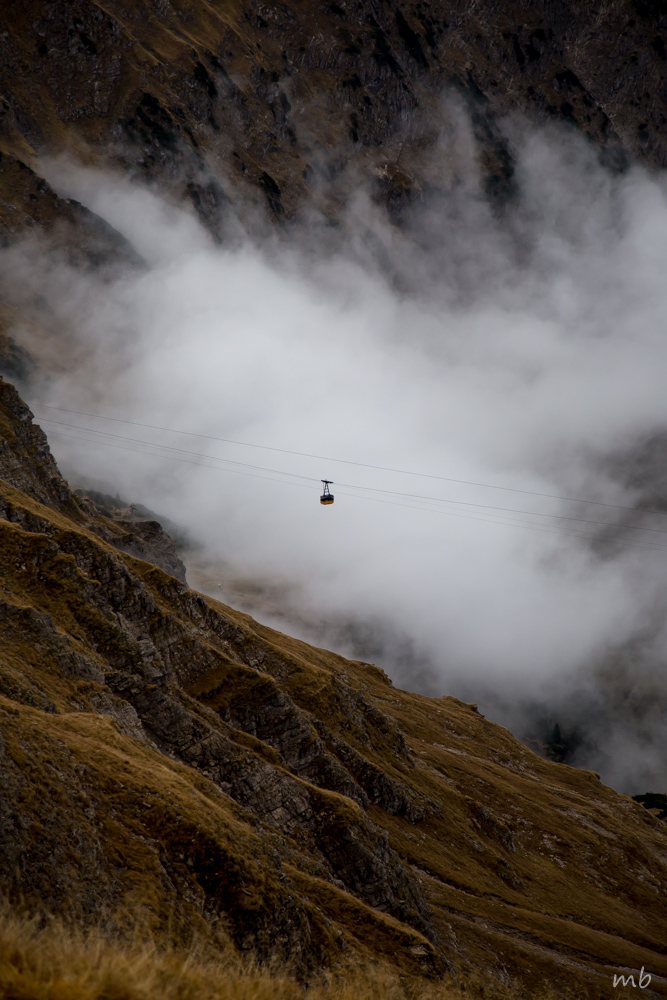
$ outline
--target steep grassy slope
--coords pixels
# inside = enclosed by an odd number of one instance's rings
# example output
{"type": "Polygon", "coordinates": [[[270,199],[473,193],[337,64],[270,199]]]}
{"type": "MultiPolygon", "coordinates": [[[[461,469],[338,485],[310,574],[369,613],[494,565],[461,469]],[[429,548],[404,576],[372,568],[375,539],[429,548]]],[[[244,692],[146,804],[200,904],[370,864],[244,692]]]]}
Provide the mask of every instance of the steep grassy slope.
{"type": "MultiPolygon", "coordinates": [[[[664,929],[667,924],[667,829],[639,804],[601,785],[595,774],[543,761],[471,707],[451,698],[431,699],[394,689],[382,671],[291,639],[187,588],[156,565],[120,550],[128,531],[72,495],[56,470],[43,435],[10,385],[0,382],[0,711],[1,757],[0,886],[10,899],[116,928],[143,926],[160,940],[188,941],[194,933],[209,944],[289,961],[300,976],[347,963],[381,960],[401,974],[434,982],[449,971],[459,983],[481,978],[490,997],[510,988],[514,995],[588,997],[609,996],[612,971],[643,966],[655,976],[667,976],[664,929]]],[[[656,996],[666,992],[655,977],[656,996]]]]}
{"type": "Polygon", "coordinates": [[[557,120],[574,123],[621,164],[626,153],[657,166],[667,163],[667,120],[664,115],[667,21],[664,5],[643,0],[603,0],[565,4],[516,0],[510,3],[404,0],[372,5],[362,0],[298,0],[271,6],[252,0],[179,0],[173,3],[81,0],[28,0],[3,7],[0,37],[0,192],[0,226],[7,236],[32,223],[42,226],[79,210],[59,200],[40,178],[39,156],[69,148],[87,160],[104,154],[188,197],[212,232],[220,232],[229,198],[243,192],[281,219],[293,215],[305,201],[331,215],[361,178],[372,184],[378,197],[396,208],[428,187],[455,183],[458,166],[436,141],[439,124],[447,130],[453,119],[442,107],[443,90],[455,90],[470,107],[488,190],[506,195],[511,187],[512,157],[497,127],[498,117],[519,109],[536,121],[557,120]]]}

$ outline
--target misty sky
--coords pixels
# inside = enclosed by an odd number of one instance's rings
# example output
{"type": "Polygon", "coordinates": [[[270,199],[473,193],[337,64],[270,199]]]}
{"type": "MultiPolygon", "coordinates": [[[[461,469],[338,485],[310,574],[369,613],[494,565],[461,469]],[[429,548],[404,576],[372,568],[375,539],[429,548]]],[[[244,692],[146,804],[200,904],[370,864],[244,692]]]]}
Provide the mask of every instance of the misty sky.
{"type": "Polygon", "coordinates": [[[648,468],[645,483],[629,476],[633,455],[667,430],[667,280],[667,189],[665,178],[638,169],[611,177],[580,138],[560,131],[520,136],[516,202],[498,217],[481,197],[472,160],[465,182],[416,209],[402,233],[390,226],[363,191],[355,191],[338,242],[317,253],[312,228],[216,247],[191,214],[120,178],[61,162],[50,165],[51,182],[59,193],[76,197],[127,236],[149,266],[116,280],[99,280],[40,257],[36,243],[4,255],[12,284],[43,296],[57,339],[25,326],[14,334],[40,361],[30,400],[65,474],[147,506],[184,525],[204,547],[196,557],[231,591],[235,580],[254,581],[272,595],[265,619],[282,611],[293,616],[294,630],[325,638],[357,656],[353,635],[362,635],[400,685],[473,698],[492,716],[520,727],[521,705],[531,701],[576,715],[569,698],[586,704],[595,745],[583,762],[628,791],[666,790],[663,711],[656,706],[665,691],[664,616],[667,573],[667,518],[535,495],[581,498],[624,507],[659,499],[660,468],[648,468]],[[152,428],[92,419],[39,407],[39,403],[150,424],[152,428]],[[321,478],[333,479],[334,506],[318,504],[321,478]],[[274,451],[212,441],[212,436],[272,447],[274,451]],[[108,436],[77,431],[62,424],[85,426],[108,436]],[[157,426],[210,437],[178,435],[157,426]],[[414,471],[418,476],[365,466],[414,471]]]}

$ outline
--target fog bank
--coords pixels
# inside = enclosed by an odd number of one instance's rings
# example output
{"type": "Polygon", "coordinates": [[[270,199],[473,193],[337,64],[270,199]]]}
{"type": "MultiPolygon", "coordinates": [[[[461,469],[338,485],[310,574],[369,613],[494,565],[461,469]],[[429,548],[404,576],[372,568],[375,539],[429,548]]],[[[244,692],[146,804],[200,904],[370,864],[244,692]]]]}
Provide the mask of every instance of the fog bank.
{"type": "Polygon", "coordinates": [[[361,189],[334,237],[316,223],[216,247],[191,214],[118,177],[68,164],[51,164],[51,180],[59,193],[75,196],[128,238],[147,264],[112,280],[83,274],[40,252],[36,242],[4,253],[5,295],[30,303],[38,321],[13,333],[41,364],[30,387],[30,400],[65,475],[121,493],[186,526],[201,547],[196,559],[212,593],[254,606],[258,617],[382,664],[401,686],[462,696],[521,734],[558,723],[582,734],[573,761],[602,769],[603,779],[630,792],[667,789],[666,688],[667,478],[661,442],[666,439],[667,189],[665,178],[635,168],[622,175],[609,174],[583,140],[567,131],[530,133],[513,130],[518,161],[515,201],[498,212],[481,196],[472,158],[466,180],[416,205],[397,229],[361,189]],[[334,504],[325,508],[317,502],[322,478],[333,480],[334,504]]]}

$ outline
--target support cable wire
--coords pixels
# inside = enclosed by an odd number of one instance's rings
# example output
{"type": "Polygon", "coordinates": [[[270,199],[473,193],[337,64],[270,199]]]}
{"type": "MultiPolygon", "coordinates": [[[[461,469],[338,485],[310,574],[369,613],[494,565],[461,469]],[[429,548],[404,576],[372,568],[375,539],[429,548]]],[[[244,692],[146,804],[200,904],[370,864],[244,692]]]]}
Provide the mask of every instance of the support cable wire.
{"type": "MultiPolygon", "coordinates": [[[[503,526],[517,526],[528,530],[559,535],[566,535],[592,541],[595,537],[593,533],[584,531],[574,531],[556,526],[540,526],[527,522],[509,518],[491,517],[479,515],[460,513],[441,508],[420,506],[415,504],[406,504],[359,494],[350,494],[339,488],[338,493],[356,499],[363,499],[395,506],[399,506],[412,510],[419,510],[492,524],[497,524],[503,526]]],[[[658,545],[644,545],[631,542],[629,543],[624,542],[624,547],[654,552],[667,551],[667,547],[658,545]]]]}
{"type": "MultiPolygon", "coordinates": [[[[308,477],[280,470],[270,469],[216,456],[193,452],[186,449],[182,449],[152,441],[144,441],[140,439],[129,437],[108,432],[52,420],[48,418],[43,422],[56,426],[70,428],[103,437],[159,449],[164,452],[193,456],[199,458],[245,468],[275,473],[297,479],[301,479],[310,482],[321,482],[313,477],[308,477]]],[[[157,451],[152,454],[159,454],[157,451]]],[[[92,440],[84,438],[82,440],[92,440]]]]}
{"type": "MultiPolygon", "coordinates": [[[[512,518],[502,517],[503,512],[571,521],[624,530],[643,530],[667,535],[667,530],[628,525],[533,511],[485,505],[414,494],[407,494],[351,484],[341,483],[341,487],[356,491],[352,493],[340,492],[345,495],[417,510],[421,510],[490,523],[519,526],[524,528],[591,539],[591,534],[559,530],[556,526],[542,527],[512,518]],[[443,504],[452,504],[458,507],[475,508],[466,513],[460,510],[447,509],[443,504]],[[483,516],[481,510],[501,513],[499,517],[483,516]],[[370,494],[382,493],[382,498],[370,494]],[[389,500],[394,496],[399,500],[389,500]]],[[[266,467],[257,466],[176,448],[166,445],[48,419],[44,421],[58,428],[55,433],[88,443],[96,439],[100,443],[116,449],[161,457],[205,468],[213,468],[218,470],[310,489],[309,483],[320,483],[317,479],[266,467]],[[71,429],[94,435],[94,438],[71,434],[71,429]],[[272,474],[269,476],[256,475],[263,472],[272,474]],[[290,477],[288,481],[274,476],[290,477]]],[[[650,546],[633,546],[644,548],[655,548],[650,546]]]]}
{"type": "MultiPolygon", "coordinates": [[[[164,458],[184,464],[193,465],[200,468],[207,468],[222,472],[227,472],[265,480],[292,486],[299,486],[309,490],[313,488],[305,483],[292,482],[242,471],[237,469],[227,469],[212,465],[207,465],[202,461],[193,461],[173,455],[165,455],[159,452],[130,447],[109,441],[96,442],[111,448],[143,455],[151,455],[155,457],[164,458]]],[[[90,444],[92,439],[69,433],[68,431],[56,430],[54,436],[63,436],[90,444]]],[[[199,456],[205,460],[212,456],[199,456]]],[[[130,442],[134,439],[126,439],[130,442]]],[[[317,482],[313,478],[312,482],[317,482]]]]}
{"type": "Polygon", "coordinates": [[[563,501],[581,503],[637,513],[644,513],[662,516],[667,516],[667,511],[654,510],[585,499],[545,493],[486,483],[478,482],[383,466],[263,445],[209,435],[173,428],[134,421],[34,402],[33,406],[65,413],[70,413],[123,424],[185,435],[202,439],[262,450],[344,464],[352,466],[458,484],[498,490],[563,501]]]}
{"type": "MultiPolygon", "coordinates": [[[[441,514],[462,519],[503,526],[516,526],[532,531],[579,538],[589,541],[593,538],[592,533],[572,531],[554,526],[539,526],[515,519],[461,513],[441,508],[423,506],[412,503],[407,504],[365,495],[358,493],[352,494],[341,490],[339,494],[348,496],[353,499],[362,499],[393,506],[400,506],[406,509],[441,514]]],[[[226,472],[289,486],[298,486],[311,490],[311,486],[301,483],[241,471],[237,469],[226,469],[174,456],[165,456],[152,452],[129,447],[111,442],[103,441],[107,446],[116,450],[128,451],[140,454],[154,454],[158,457],[166,457],[173,461],[222,472],[226,472]]],[[[626,542],[624,547],[656,552],[663,550],[667,552],[667,546],[644,545],[626,542]]],[[[71,434],[67,431],[58,430],[54,433],[88,443],[92,440],[71,434]]]]}
{"type": "MultiPolygon", "coordinates": [[[[593,537],[590,533],[564,530],[554,526],[539,527],[526,522],[515,519],[468,514],[430,506],[426,506],[413,503],[402,503],[357,493],[351,493],[341,490],[340,494],[355,499],[361,499],[393,506],[398,506],[411,510],[442,514],[463,519],[504,526],[517,526],[538,532],[572,536],[589,540],[593,537]]],[[[164,456],[158,453],[130,447],[112,442],[104,441],[105,446],[118,450],[148,455],[153,454],[157,457],[165,457],[172,461],[193,465],[200,468],[208,468],[215,471],[226,472],[289,486],[299,486],[310,490],[312,488],[304,483],[290,482],[272,477],[245,472],[235,469],[225,469],[218,466],[207,465],[201,461],[194,461],[170,455],[164,456]]],[[[73,434],[66,431],[58,430],[55,434],[90,443],[92,439],[73,434]]],[[[631,547],[656,551],[661,547],[637,545],[631,543],[631,547]]]]}
{"type": "Polygon", "coordinates": [[[352,484],[341,483],[340,485],[348,488],[370,490],[377,493],[441,503],[461,505],[469,507],[529,515],[568,521],[574,521],[630,530],[654,532],[655,533],[667,534],[667,529],[662,529],[633,525],[626,525],[615,522],[606,522],[588,518],[578,517],[571,515],[559,515],[542,512],[480,504],[468,501],[462,501],[389,491],[370,487],[359,487],[352,484]]]}

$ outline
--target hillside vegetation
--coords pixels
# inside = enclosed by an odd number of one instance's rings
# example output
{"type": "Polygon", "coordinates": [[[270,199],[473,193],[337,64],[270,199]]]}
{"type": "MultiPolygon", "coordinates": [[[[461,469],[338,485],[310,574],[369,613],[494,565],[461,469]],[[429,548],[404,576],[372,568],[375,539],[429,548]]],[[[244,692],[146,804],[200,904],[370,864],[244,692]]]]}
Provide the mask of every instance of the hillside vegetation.
{"type": "Polygon", "coordinates": [[[544,761],[472,707],[448,697],[434,699],[397,690],[378,667],[338,656],[282,635],[198,593],[160,568],[167,542],[139,558],[126,550],[142,540],[71,492],[52,460],[46,440],[12,386],[0,381],[0,552],[0,707],[1,757],[0,889],[29,912],[50,912],[113,936],[143,933],[163,947],[187,948],[194,939],[206,947],[281,964],[304,982],[323,971],[377,965],[408,982],[465,984],[480,976],[489,995],[547,996],[600,997],[619,968],[647,968],[655,977],[667,975],[663,928],[667,925],[667,833],[664,825],[638,803],[602,785],[594,773],[544,761]]]}
{"type": "Polygon", "coordinates": [[[46,927],[37,927],[36,922],[5,914],[0,923],[0,997],[4,1000],[172,1000],[323,1000],[370,1000],[380,994],[388,1000],[452,1000],[462,993],[443,984],[414,983],[376,965],[365,969],[339,970],[334,974],[325,975],[305,986],[279,967],[260,968],[252,962],[227,953],[213,957],[195,947],[187,950],[166,949],[148,941],[122,944],[99,933],[75,934],[53,921],[46,927]]]}

